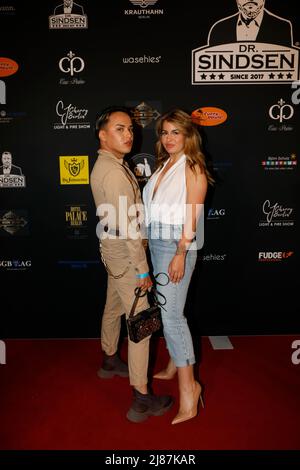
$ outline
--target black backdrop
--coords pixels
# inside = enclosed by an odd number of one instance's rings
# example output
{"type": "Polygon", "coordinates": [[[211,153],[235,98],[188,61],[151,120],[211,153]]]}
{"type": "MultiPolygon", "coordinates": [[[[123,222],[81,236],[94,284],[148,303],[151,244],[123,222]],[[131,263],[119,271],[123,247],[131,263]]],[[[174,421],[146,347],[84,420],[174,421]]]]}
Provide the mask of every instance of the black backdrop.
{"type": "MultiPolygon", "coordinates": [[[[27,187],[14,187],[16,180],[2,178],[0,190],[0,215],[1,337],[94,337],[99,335],[100,318],[105,299],[106,274],[99,260],[95,209],[87,179],[96,158],[97,142],[93,133],[93,124],[97,112],[107,105],[124,104],[133,107],[138,137],[129,162],[134,166],[138,160],[153,163],[155,137],[154,124],[158,115],[176,105],[192,112],[203,107],[214,107],[227,112],[227,120],[221,124],[201,127],[206,156],[217,176],[217,185],[207,196],[204,247],[200,252],[187,303],[187,315],[195,330],[201,334],[244,334],[289,333],[299,331],[297,248],[299,239],[296,207],[299,200],[299,169],[297,165],[300,126],[298,96],[290,78],[275,80],[265,73],[263,80],[242,83],[233,78],[227,83],[215,82],[192,84],[192,51],[206,45],[209,28],[218,20],[236,13],[236,2],[217,0],[213,2],[158,0],[147,6],[128,0],[78,0],[87,18],[88,28],[49,28],[49,19],[61,0],[50,0],[34,3],[9,0],[0,7],[2,59],[1,65],[0,152],[11,151],[14,165],[21,167],[27,187]],[[7,58],[17,62],[19,69],[8,73],[7,58]],[[61,184],[60,162],[67,181],[74,184],[61,184]]],[[[292,22],[294,52],[300,39],[297,1],[268,0],[265,7],[273,13],[292,22]]],[[[146,181],[140,176],[141,185],[146,181]]]]}

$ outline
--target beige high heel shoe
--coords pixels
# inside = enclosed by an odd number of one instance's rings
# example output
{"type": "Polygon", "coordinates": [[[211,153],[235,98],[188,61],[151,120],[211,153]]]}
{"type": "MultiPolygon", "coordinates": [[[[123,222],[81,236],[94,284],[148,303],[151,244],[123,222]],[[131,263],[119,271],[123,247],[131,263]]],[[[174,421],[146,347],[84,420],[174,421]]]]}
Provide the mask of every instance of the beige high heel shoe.
{"type": "Polygon", "coordinates": [[[199,398],[203,408],[204,408],[204,404],[203,399],[201,394],[202,390],[202,388],[200,384],[196,381],[195,383],[195,387],[193,391],[194,392],[190,392],[186,395],[192,394],[192,397],[190,405],[188,409],[183,411],[179,410],[178,414],[175,417],[172,422],[172,424],[177,424],[188,420],[193,418],[193,417],[197,416],[198,412],[198,408],[199,398]]]}
{"type": "Polygon", "coordinates": [[[166,368],[153,375],[153,379],[154,378],[165,380],[169,380],[172,379],[175,375],[177,371],[177,369],[175,363],[170,359],[168,364],[166,368]]]}

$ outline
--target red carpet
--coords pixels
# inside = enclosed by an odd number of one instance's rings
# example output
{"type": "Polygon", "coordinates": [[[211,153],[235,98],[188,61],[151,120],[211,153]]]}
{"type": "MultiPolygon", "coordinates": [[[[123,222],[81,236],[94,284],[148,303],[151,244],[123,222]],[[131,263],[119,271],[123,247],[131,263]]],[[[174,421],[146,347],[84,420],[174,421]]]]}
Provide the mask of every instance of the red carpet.
{"type": "MultiPolygon", "coordinates": [[[[151,417],[143,424],[134,424],[127,421],[125,416],[131,401],[131,391],[126,378],[116,378],[108,380],[99,379],[96,374],[101,359],[100,342],[94,339],[80,340],[6,340],[6,365],[0,365],[0,450],[61,449],[69,450],[124,449],[200,449],[283,450],[300,449],[299,429],[300,417],[300,365],[293,365],[291,361],[291,344],[295,336],[230,337],[234,350],[213,350],[208,337],[202,339],[201,381],[205,386],[204,398],[205,406],[196,418],[172,427],[170,423],[178,408],[177,378],[170,381],[153,381],[153,390],[159,394],[170,393],[176,398],[175,406],[163,417],[151,417]]],[[[159,344],[155,370],[159,369],[168,361],[163,338],[159,344]]],[[[126,357],[126,343],[122,351],[126,357]]]]}

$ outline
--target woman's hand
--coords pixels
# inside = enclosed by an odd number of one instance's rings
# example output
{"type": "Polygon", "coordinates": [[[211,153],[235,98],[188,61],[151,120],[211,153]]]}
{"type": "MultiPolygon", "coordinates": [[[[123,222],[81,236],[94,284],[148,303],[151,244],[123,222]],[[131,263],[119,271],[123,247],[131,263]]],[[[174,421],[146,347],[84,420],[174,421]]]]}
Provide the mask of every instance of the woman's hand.
{"type": "Polygon", "coordinates": [[[185,269],[185,254],[175,254],[175,255],[170,263],[168,268],[168,272],[171,282],[175,283],[179,283],[182,279],[184,275],[185,269]]]}

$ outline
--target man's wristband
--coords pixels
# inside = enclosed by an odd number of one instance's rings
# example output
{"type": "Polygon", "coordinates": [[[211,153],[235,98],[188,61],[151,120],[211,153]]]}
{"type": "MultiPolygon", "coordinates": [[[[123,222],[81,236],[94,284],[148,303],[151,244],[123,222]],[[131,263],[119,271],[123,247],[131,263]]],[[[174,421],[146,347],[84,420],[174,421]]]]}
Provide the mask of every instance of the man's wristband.
{"type": "Polygon", "coordinates": [[[149,276],[149,272],[145,272],[147,273],[137,274],[136,273],[136,277],[140,279],[141,279],[145,278],[149,276]]]}

